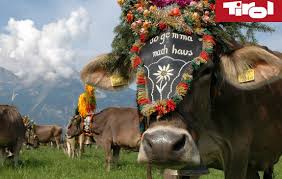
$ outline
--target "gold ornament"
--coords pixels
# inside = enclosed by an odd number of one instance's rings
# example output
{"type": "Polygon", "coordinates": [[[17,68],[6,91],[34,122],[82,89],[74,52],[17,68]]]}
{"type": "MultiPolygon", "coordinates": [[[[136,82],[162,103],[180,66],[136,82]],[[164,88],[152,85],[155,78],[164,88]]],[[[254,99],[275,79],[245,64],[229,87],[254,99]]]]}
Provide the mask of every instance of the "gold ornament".
{"type": "Polygon", "coordinates": [[[121,76],[122,75],[117,74],[113,74],[110,78],[111,82],[111,85],[114,87],[122,86],[128,84],[128,81],[121,76]]]}

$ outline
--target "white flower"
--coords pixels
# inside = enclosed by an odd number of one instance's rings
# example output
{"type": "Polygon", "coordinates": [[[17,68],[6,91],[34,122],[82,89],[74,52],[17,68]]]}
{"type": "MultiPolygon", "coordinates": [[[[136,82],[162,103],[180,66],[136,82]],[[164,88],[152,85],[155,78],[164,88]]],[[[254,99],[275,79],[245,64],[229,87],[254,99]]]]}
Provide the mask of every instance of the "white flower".
{"type": "Polygon", "coordinates": [[[156,76],[157,76],[158,81],[156,82],[159,83],[159,82],[164,80],[167,81],[167,80],[170,81],[170,76],[173,76],[173,73],[171,73],[175,70],[174,69],[170,69],[170,64],[166,65],[168,66],[164,66],[162,67],[158,65],[159,71],[158,69],[157,73],[152,74],[156,76]]]}

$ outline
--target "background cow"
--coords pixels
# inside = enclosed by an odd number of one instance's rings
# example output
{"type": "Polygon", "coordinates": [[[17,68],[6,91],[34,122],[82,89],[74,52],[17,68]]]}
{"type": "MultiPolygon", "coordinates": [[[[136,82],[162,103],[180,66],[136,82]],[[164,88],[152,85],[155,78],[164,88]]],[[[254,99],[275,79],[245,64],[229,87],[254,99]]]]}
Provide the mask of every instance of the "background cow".
{"type": "Polygon", "coordinates": [[[84,133],[83,133],[82,133],[78,136],[67,136],[67,134],[65,138],[66,142],[66,149],[67,153],[70,158],[74,158],[75,156],[80,157],[81,157],[84,152],[84,145],[86,145],[86,143],[87,139],[91,137],[87,136],[86,137],[84,133]]]}
{"type": "Polygon", "coordinates": [[[67,136],[65,136],[65,144],[64,149],[67,154],[70,158],[74,158],[76,157],[78,153],[77,152],[77,137],[74,137],[70,138],[67,136]]]}
{"type": "MultiPolygon", "coordinates": [[[[138,158],[139,162],[152,162],[159,165],[167,165],[174,166],[183,163],[188,163],[195,162],[197,157],[197,153],[190,153],[194,148],[191,138],[195,141],[200,152],[201,158],[208,166],[223,169],[225,174],[225,179],[241,179],[250,178],[255,179],[259,178],[258,171],[264,171],[268,169],[277,162],[282,153],[282,145],[279,141],[282,136],[282,123],[281,119],[282,113],[281,109],[282,103],[282,60],[279,58],[282,54],[255,46],[247,46],[236,50],[229,54],[223,54],[219,51],[216,52],[214,59],[197,71],[194,75],[191,94],[187,94],[183,101],[178,107],[176,111],[165,116],[159,121],[151,120],[150,128],[144,133],[142,140],[138,158]],[[255,70],[255,80],[244,83],[239,83],[238,79],[238,75],[243,74],[250,69],[255,70]]],[[[110,75],[107,74],[100,64],[101,59],[85,67],[81,74],[82,80],[87,83],[91,83],[99,87],[112,89],[110,82],[110,75]]]]}
{"type": "MultiPolygon", "coordinates": [[[[137,109],[131,108],[108,108],[95,115],[93,119],[93,123],[90,130],[94,137],[96,144],[100,145],[105,151],[106,167],[107,171],[109,171],[112,162],[117,163],[119,156],[120,150],[121,148],[138,150],[140,142],[141,133],[139,128],[140,118],[137,109]]],[[[68,136],[76,136],[80,135],[83,131],[83,127],[81,119],[79,116],[73,118],[73,119],[69,125],[67,133],[68,136]]]]}
{"type": "Polygon", "coordinates": [[[1,154],[4,159],[8,156],[6,152],[7,150],[11,157],[13,157],[14,163],[16,166],[18,163],[18,158],[20,150],[22,145],[25,140],[25,127],[23,123],[22,118],[20,114],[15,107],[6,105],[0,105],[0,156],[1,154]]]}
{"type": "Polygon", "coordinates": [[[29,141],[34,141],[45,144],[50,143],[54,141],[55,141],[56,145],[59,150],[62,136],[62,127],[55,125],[38,125],[34,124],[33,126],[32,124],[32,129],[27,130],[35,134],[33,135],[28,134],[28,136],[33,137],[38,137],[36,138],[38,139],[34,140],[29,139],[29,141]]]}

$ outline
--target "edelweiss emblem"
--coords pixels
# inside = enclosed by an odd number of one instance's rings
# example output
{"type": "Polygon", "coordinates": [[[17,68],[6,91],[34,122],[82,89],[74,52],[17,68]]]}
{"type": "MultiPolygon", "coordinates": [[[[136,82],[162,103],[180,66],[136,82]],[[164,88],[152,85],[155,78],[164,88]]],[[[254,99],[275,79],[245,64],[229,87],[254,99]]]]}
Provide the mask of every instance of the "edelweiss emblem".
{"type": "Polygon", "coordinates": [[[160,67],[162,66],[158,65],[159,71],[158,69],[157,73],[152,74],[158,77],[156,79],[159,81],[155,82],[159,85],[156,85],[157,89],[159,92],[161,96],[160,95],[160,99],[162,99],[162,93],[163,89],[167,86],[167,82],[170,81],[170,77],[174,75],[173,74],[174,69],[170,69],[170,64],[169,64],[166,66],[160,67]],[[166,83],[163,83],[164,82],[166,83]]]}

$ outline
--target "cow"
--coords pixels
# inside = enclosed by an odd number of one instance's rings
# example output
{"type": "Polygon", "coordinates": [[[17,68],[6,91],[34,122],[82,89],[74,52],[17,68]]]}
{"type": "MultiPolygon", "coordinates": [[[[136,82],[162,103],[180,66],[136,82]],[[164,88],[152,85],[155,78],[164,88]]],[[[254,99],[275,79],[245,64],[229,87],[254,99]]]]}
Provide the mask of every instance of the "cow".
{"type": "Polygon", "coordinates": [[[78,136],[70,136],[66,135],[65,140],[66,138],[66,149],[67,153],[70,158],[75,158],[75,156],[79,157],[80,158],[84,152],[84,147],[86,140],[89,137],[84,135],[86,134],[82,133],[78,136]]]}
{"type": "MultiPolygon", "coordinates": [[[[106,170],[110,172],[111,164],[112,163],[116,164],[119,158],[120,149],[122,148],[134,150],[138,150],[141,138],[141,134],[139,126],[140,120],[141,120],[137,109],[131,108],[124,108],[110,107],[98,113],[93,116],[92,124],[90,128],[90,131],[94,138],[96,142],[96,144],[102,147],[105,153],[106,166],[106,170]]],[[[67,134],[68,136],[72,137],[80,135],[83,131],[83,121],[79,115],[76,115],[71,121],[68,127],[67,134]]]]}
{"type": "Polygon", "coordinates": [[[34,132],[33,128],[32,128],[34,124],[34,122],[30,120],[28,116],[24,116],[22,119],[26,130],[25,136],[25,140],[24,144],[25,144],[27,149],[30,149],[30,147],[37,148],[38,148],[39,144],[39,140],[37,136],[34,132]]]}
{"type": "MultiPolygon", "coordinates": [[[[30,132],[34,133],[34,135],[28,134],[27,135],[31,137],[35,137],[38,139],[34,140],[33,141],[36,142],[37,142],[45,144],[55,141],[56,145],[56,146],[59,150],[60,147],[62,134],[62,127],[55,125],[38,125],[34,124],[31,129],[28,130],[29,134],[30,132]]],[[[31,141],[33,140],[29,139],[29,141],[31,141]]]]}
{"type": "Polygon", "coordinates": [[[65,142],[66,146],[65,147],[65,151],[69,157],[69,158],[73,158],[71,159],[75,158],[76,154],[77,156],[77,138],[75,137],[69,138],[67,135],[65,138],[65,142]]]}
{"type": "Polygon", "coordinates": [[[30,149],[30,147],[34,148],[34,149],[39,147],[40,143],[40,142],[37,136],[34,132],[35,131],[31,130],[25,126],[26,128],[25,140],[25,144],[27,149],[30,149]]]}
{"type": "MultiPolygon", "coordinates": [[[[207,167],[222,169],[226,179],[259,179],[258,171],[268,171],[278,160],[282,153],[282,143],[279,142],[282,136],[282,112],[281,108],[282,104],[282,64],[281,53],[272,51],[255,45],[246,45],[227,53],[221,52],[219,48],[216,48],[213,59],[194,72],[191,88],[191,93],[187,94],[174,112],[172,112],[156,120],[156,117],[152,117],[149,127],[144,133],[141,142],[138,158],[138,162],[151,162],[160,166],[181,167],[187,164],[199,164],[201,160],[207,167]],[[244,83],[238,82],[238,75],[243,73],[250,68],[255,71],[255,80],[244,83]]],[[[114,89],[111,85],[110,75],[105,70],[101,64],[102,60],[108,58],[106,54],[98,57],[98,61],[93,61],[89,64],[85,66],[81,73],[81,78],[85,83],[92,84],[98,87],[106,89],[114,89]]],[[[266,174],[264,178],[271,178],[271,175],[266,174]]]]}
{"type": "Polygon", "coordinates": [[[7,105],[0,105],[0,156],[1,158],[1,154],[4,159],[8,157],[8,156],[13,158],[14,164],[16,166],[18,165],[18,161],[19,153],[23,144],[25,140],[25,127],[23,123],[21,115],[18,111],[16,107],[7,105]]]}

